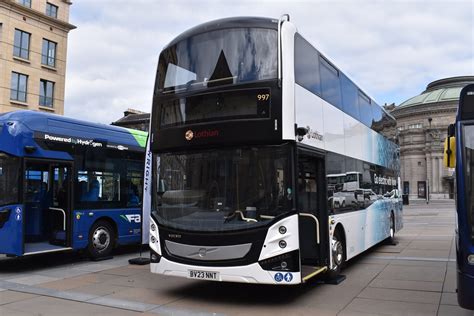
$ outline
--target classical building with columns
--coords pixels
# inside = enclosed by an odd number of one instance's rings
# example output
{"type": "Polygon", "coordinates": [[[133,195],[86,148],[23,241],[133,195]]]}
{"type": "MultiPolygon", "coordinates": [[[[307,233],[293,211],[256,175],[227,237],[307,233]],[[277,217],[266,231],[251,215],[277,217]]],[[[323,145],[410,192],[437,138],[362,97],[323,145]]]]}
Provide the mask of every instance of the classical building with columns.
{"type": "Polygon", "coordinates": [[[427,88],[421,94],[411,98],[397,106],[389,108],[392,114],[397,120],[397,129],[395,133],[400,145],[401,173],[403,191],[412,199],[416,198],[445,199],[453,198],[454,190],[453,171],[443,166],[443,148],[448,125],[454,122],[459,100],[460,91],[466,85],[474,82],[474,76],[462,76],[438,80],[428,84],[427,88]]]}

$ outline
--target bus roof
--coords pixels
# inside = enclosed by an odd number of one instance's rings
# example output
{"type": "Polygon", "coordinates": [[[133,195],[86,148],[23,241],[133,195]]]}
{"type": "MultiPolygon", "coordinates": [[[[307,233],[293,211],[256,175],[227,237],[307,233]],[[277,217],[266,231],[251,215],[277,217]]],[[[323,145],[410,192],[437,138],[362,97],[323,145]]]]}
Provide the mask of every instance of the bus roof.
{"type": "Polygon", "coordinates": [[[207,22],[196,26],[182,33],[172,40],[164,49],[166,49],[174,45],[182,40],[193,36],[199,34],[211,31],[229,28],[249,27],[264,28],[274,29],[277,30],[278,26],[278,19],[267,18],[263,17],[233,17],[227,18],[219,19],[207,22]]]}
{"type": "Polygon", "coordinates": [[[5,135],[2,131],[3,127],[15,126],[14,133],[10,132],[11,135],[16,137],[21,135],[25,138],[36,138],[38,134],[42,134],[46,133],[55,136],[74,137],[80,139],[87,139],[136,148],[146,148],[147,133],[145,132],[128,129],[110,125],[88,122],[58,115],[34,111],[22,110],[0,114],[0,135],[5,135]]]}

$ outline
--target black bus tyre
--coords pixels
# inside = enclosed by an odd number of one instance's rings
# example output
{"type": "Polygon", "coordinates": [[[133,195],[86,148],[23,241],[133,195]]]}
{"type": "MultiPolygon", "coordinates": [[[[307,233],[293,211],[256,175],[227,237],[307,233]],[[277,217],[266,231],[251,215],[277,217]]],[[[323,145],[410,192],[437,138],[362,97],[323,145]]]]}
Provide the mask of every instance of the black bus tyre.
{"type": "Polygon", "coordinates": [[[89,234],[88,244],[87,251],[92,258],[99,258],[109,256],[113,249],[115,241],[115,233],[113,228],[109,222],[102,220],[98,220],[91,228],[89,234]]]}
{"type": "Polygon", "coordinates": [[[391,212],[390,219],[390,224],[389,235],[388,240],[387,238],[389,244],[394,244],[395,242],[395,221],[393,212],[391,212]]]}
{"type": "Polygon", "coordinates": [[[331,266],[325,276],[329,279],[333,279],[340,275],[341,270],[344,264],[346,256],[345,251],[345,242],[340,231],[340,229],[336,229],[333,235],[331,243],[332,261],[332,269],[331,266]]]}

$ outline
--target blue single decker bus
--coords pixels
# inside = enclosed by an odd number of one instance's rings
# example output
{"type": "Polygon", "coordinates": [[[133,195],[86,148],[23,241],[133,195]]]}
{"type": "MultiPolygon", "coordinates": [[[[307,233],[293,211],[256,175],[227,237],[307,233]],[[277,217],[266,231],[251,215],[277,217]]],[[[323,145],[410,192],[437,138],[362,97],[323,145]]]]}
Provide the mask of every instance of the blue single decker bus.
{"type": "Polygon", "coordinates": [[[457,284],[458,302],[461,307],[468,309],[474,309],[474,177],[473,173],[474,169],[474,85],[472,84],[465,87],[461,92],[460,101],[455,124],[450,125],[448,129],[448,136],[445,142],[445,166],[455,168],[456,182],[456,206],[457,210],[456,227],[457,271],[457,284]]]}
{"type": "Polygon", "coordinates": [[[147,133],[101,124],[95,124],[55,115],[30,111],[17,111],[0,115],[0,253],[12,256],[20,256],[85,248],[92,257],[101,257],[109,255],[114,246],[121,244],[139,243],[141,239],[141,201],[143,177],[143,163],[147,133]]]}

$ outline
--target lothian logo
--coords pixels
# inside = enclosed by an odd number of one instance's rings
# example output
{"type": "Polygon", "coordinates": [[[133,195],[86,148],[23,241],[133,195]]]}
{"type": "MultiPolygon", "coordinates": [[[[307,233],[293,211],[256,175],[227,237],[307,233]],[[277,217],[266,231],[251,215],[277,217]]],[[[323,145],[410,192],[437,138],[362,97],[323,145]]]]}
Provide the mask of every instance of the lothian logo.
{"type": "Polygon", "coordinates": [[[185,139],[189,141],[193,139],[194,135],[193,131],[191,130],[187,130],[189,131],[186,131],[185,135],[185,139]]]}
{"type": "Polygon", "coordinates": [[[191,139],[205,138],[218,137],[219,135],[219,131],[217,130],[206,130],[194,132],[192,130],[188,130],[185,134],[185,139],[189,141],[193,140],[191,139]]]}

